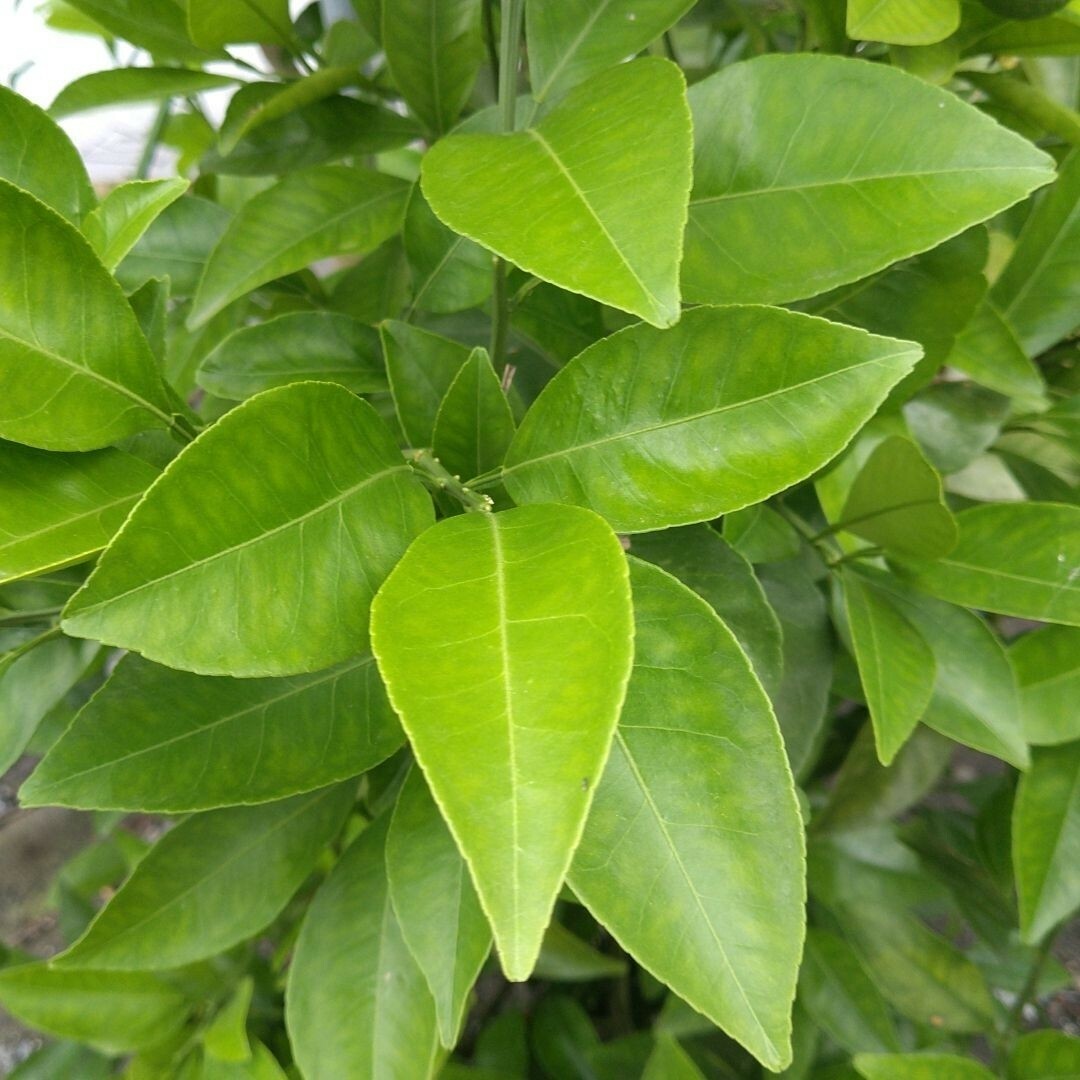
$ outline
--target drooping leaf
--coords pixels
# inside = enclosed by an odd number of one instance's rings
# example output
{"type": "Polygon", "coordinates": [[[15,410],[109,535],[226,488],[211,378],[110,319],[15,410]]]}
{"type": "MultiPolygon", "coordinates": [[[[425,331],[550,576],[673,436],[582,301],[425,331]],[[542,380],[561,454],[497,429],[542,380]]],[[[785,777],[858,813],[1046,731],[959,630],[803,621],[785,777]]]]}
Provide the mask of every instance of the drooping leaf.
{"type": "Polygon", "coordinates": [[[668,1036],[660,1036],[648,1060],[642,1080],[704,1080],[704,1075],[694,1062],[676,1040],[668,1036]]]}
{"type": "Polygon", "coordinates": [[[52,748],[19,793],[24,805],[64,805],[82,808],[139,810],[145,812],[187,812],[280,799],[359,774],[393,754],[404,738],[368,652],[328,670],[288,678],[238,679],[207,677],[153,665],[136,656],[127,656],[52,748]]]}
{"type": "Polygon", "coordinates": [[[265,390],[307,380],[337,382],[356,393],[369,393],[387,389],[387,382],[376,331],[349,316],[321,311],[289,313],[259,324],[243,326],[228,336],[201,361],[196,377],[200,386],[223,398],[241,400],[265,390]]]}
{"type": "Polygon", "coordinates": [[[1060,922],[1080,906],[1080,740],[1054,747],[1037,748],[1033,751],[1031,768],[1020,780],[1013,815],[1013,859],[1020,910],[1021,937],[1029,944],[1036,944],[1060,922]]]}
{"type": "Polygon", "coordinates": [[[776,1072],[790,1061],[790,1012],[803,936],[803,845],[801,820],[780,736],[768,701],[734,638],[704,601],[658,568],[631,559],[636,627],[634,668],[614,745],[569,876],[571,887],[599,921],[634,958],[776,1072]]]}
{"type": "Polygon", "coordinates": [[[135,180],[115,187],[86,218],[81,228],[108,271],[113,271],[150,225],[164,210],[187,190],[189,181],[179,178],[158,180],[135,180]]]}
{"type": "Polygon", "coordinates": [[[405,181],[370,170],[327,164],[291,174],[253,198],[242,207],[211,254],[204,270],[189,318],[189,326],[196,329],[231,302],[266,282],[304,268],[323,257],[370,252],[400,228],[409,189],[405,181]]]}
{"type": "Polygon", "coordinates": [[[611,530],[593,514],[574,507],[524,507],[497,514],[470,514],[445,520],[416,541],[382,587],[372,608],[372,644],[391,698],[434,795],[467,861],[509,979],[523,980],[530,974],[610,746],[632,659],[630,595],[623,552],[611,530]]]}
{"type": "Polygon", "coordinates": [[[428,1080],[438,1044],[435,1008],[422,972],[409,952],[391,902],[384,857],[388,821],[386,815],[363,832],[346,851],[308,909],[297,943],[286,989],[286,1023],[298,1066],[308,1080],[340,1080],[345,1076],[387,1080],[407,1077],[428,1080]]]}
{"type": "Polygon", "coordinates": [[[51,450],[91,450],[148,428],[173,426],[172,404],[135,317],[123,294],[77,230],[43,203],[0,180],[0,263],[5,267],[0,293],[0,437],[51,450]]]}
{"type": "Polygon", "coordinates": [[[386,843],[386,863],[390,896],[400,931],[426,981],[434,1001],[441,1043],[451,1049],[458,1039],[472,987],[490,951],[493,938],[464,861],[419,770],[413,766],[398,796],[386,843]]]}
{"type": "Polygon", "coordinates": [[[1072,627],[1050,626],[1023,635],[1010,646],[1009,656],[1017,679],[1024,736],[1029,743],[1039,745],[1069,742],[1080,738],[1080,629],[1072,627]]]}
{"type": "Polygon", "coordinates": [[[895,44],[913,46],[934,44],[943,41],[956,31],[960,23],[960,0],[848,0],[846,28],[848,36],[854,40],[880,41],[895,44]]]}
{"type": "Polygon", "coordinates": [[[249,42],[288,44],[295,43],[295,35],[290,21],[288,0],[243,0],[239,3],[216,0],[186,0],[188,30],[193,41],[202,48],[213,51],[227,44],[249,42]]]}
{"type": "Polygon", "coordinates": [[[893,385],[910,370],[920,355],[919,347],[777,308],[734,307],[691,309],[672,331],[633,325],[586,350],[554,378],[528,412],[510,448],[503,474],[508,491],[519,502],[559,501],[588,506],[607,518],[618,531],[638,532],[701,521],[758,502],[810,475],[837,454],[873,413],[893,385]]]}
{"type": "Polygon", "coordinates": [[[1049,503],[998,503],[974,507],[957,515],[959,541],[953,552],[932,563],[905,559],[896,563],[899,574],[918,588],[949,601],[1002,614],[1080,626],[1080,507],[1049,503]]]}
{"type": "Polygon", "coordinates": [[[65,631],[130,649],[160,663],[200,673],[245,676],[292,674],[320,669],[365,649],[368,608],[375,590],[411,541],[433,521],[431,501],[402,458],[388,430],[371,407],[338,385],[306,382],[264,392],[225,415],[179,455],[147,493],[64,613],[65,631]]]}
{"type": "Polygon", "coordinates": [[[858,1074],[868,1080],[993,1080],[994,1074],[977,1061],[949,1054],[922,1053],[902,1054],[864,1054],[857,1055],[854,1061],[858,1074]]]}
{"type": "Polygon", "coordinates": [[[542,279],[635,314],[657,326],[669,326],[679,319],[678,269],[690,182],[690,124],[681,71],[660,58],[646,58],[605,71],[574,89],[562,104],[527,131],[501,135],[479,134],[454,135],[437,143],[423,159],[422,191],[435,213],[453,230],[472,239],[542,279]]]}
{"type": "Polygon", "coordinates": [[[344,783],[278,802],[218,810],[188,818],[158,841],[87,929],[86,933],[54,962],[66,969],[81,968],[111,971],[128,971],[176,967],[217,954],[258,932],[276,917],[312,869],[323,847],[335,837],[354,801],[354,784],[344,783]]]}
{"type": "MultiPolygon", "coordinates": [[[[88,74],[73,81],[58,94],[49,108],[49,114],[56,120],[91,110],[197,94],[204,91],[225,88],[235,85],[236,79],[188,68],[156,67],[122,67],[88,74]]],[[[174,6],[171,0],[153,0],[174,6]]]]}
{"type": "Polygon", "coordinates": [[[891,67],[831,55],[766,55],[728,67],[695,85],[690,92],[696,148],[695,175],[682,276],[685,299],[706,303],[743,302],[774,303],[804,298],[864,277],[897,260],[932,247],[1004,209],[1053,178],[1052,163],[1041,151],[951,94],[891,67]],[[841,125],[834,118],[848,115],[851,100],[859,100],[860,109],[841,125]]]}

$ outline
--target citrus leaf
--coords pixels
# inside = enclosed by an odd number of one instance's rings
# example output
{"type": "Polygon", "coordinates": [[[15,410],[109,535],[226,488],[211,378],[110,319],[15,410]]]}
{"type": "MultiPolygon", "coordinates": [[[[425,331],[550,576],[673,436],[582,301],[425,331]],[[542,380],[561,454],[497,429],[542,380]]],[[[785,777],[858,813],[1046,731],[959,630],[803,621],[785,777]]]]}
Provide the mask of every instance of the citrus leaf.
{"type": "Polygon", "coordinates": [[[152,223],[165,209],[186,191],[189,185],[185,179],[174,178],[161,180],[134,180],[115,187],[85,219],[81,228],[107,269],[113,271],[152,223]]]}

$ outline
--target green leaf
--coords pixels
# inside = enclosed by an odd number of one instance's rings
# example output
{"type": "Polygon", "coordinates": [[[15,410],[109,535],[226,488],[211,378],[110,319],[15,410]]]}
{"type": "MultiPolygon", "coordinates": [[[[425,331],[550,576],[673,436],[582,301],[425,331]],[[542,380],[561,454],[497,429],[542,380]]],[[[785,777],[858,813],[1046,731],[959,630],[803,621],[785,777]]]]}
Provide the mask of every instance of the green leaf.
{"type": "Polygon", "coordinates": [[[230,224],[208,260],[188,321],[191,329],[199,327],[234,300],[265,283],[301,269],[318,260],[332,256],[370,252],[400,228],[409,189],[405,181],[368,170],[328,164],[289,175],[245,204],[230,224]]]}
{"type": "Polygon", "coordinates": [[[492,515],[469,514],[444,520],[417,540],[381,588],[372,609],[372,643],[391,698],[434,795],[467,861],[508,977],[516,982],[528,978],[607,756],[633,655],[630,595],[622,549],[612,531],[591,513],[572,507],[544,506],[515,509],[492,515]]]}
{"type": "Polygon", "coordinates": [[[558,97],[582,81],[642,51],[682,17],[693,5],[692,0],[565,0],[556,4],[533,3],[526,6],[530,80],[534,99],[539,102],[558,97]]]}
{"type": "Polygon", "coordinates": [[[668,1036],[662,1036],[657,1039],[656,1044],[648,1060],[642,1080],[704,1080],[704,1075],[694,1062],[676,1040],[668,1036]]]}
{"type": "Polygon", "coordinates": [[[691,136],[682,74],[675,65],[655,57],[617,66],[583,83],[534,127],[519,133],[454,135],[437,143],[423,158],[422,190],[433,210],[449,227],[544,280],[637,315],[659,327],[674,324],[680,315],[678,278],[690,177],[691,136]]]}
{"type": "Polygon", "coordinates": [[[782,635],[780,624],[749,564],[711,528],[704,524],[634,536],[631,547],[634,555],[660,567],[687,585],[708,602],[734,634],[763,684],[770,686],[778,684],[783,671],[782,635]]]}
{"type": "Polygon", "coordinates": [[[958,382],[940,382],[926,388],[904,405],[904,417],[913,436],[923,449],[932,465],[944,473],[956,472],[966,467],[996,441],[1011,411],[1011,404],[1007,397],[973,384],[958,382]]]}
{"type": "Polygon", "coordinates": [[[1013,860],[1020,910],[1021,937],[1027,944],[1036,944],[1080,905],[1080,741],[1054,747],[1033,750],[1031,769],[1020,779],[1013,815],[1013,860]]]}
{"type": "Polygon", "coordinates": [[[481,0],[397,0],[383,8],[381,37],[391,78],[412,110],[436,136],[445,133],[454,123],[470,96],[483,56],[481,29],[481,0]]]}
{"type": "Polygon", "coordinates": [[[915,1054],[858,1054],[854,1060],[855,1067],[865,1080],[993,1080],[995,1075],[977,1061],[947,1054],[919,1053],[915,1054]]]}
{"type": "Polygon", "coordinates": [[[22,578],[82,562],[104,548],[142,494],[158,475],[157,469],[136,457],[112,448],[80,454],[49,453],[11,443],[0,444],[0,581],[22,578]]]}
{"type": "MultiPolygon", "coordinates": [[[[184,68],[154,67],[122,67],[88,74],[77,79],[61,90],[49,108],[49,114],[56,120],[91,110],[192,95],[211,90],[235,86],[235,78],[184,68]]],[[[163,0],[171,5],[173,0],[163,0]]]]}
{"type": "Polygon", "coordinates": [[[106,268],[112,272],[161,212],[184,193],[189,185],[187,180],[175,178],[160,180],[135,180],[115,187],[87,217],[82,226],[84,233],[106,268]]]}
{"type": "Polygon", "coordinates": [[[182,812],[269,801],[312,790],[366,771],[391,755],[405,741],[369,653],[359,655],[336,668],[288,678],[236,679],[206,677],[153,665],[136,656],[126,657],[51,749],[19,793],[23,805],[63,805],[89,809],[120,809],[147,812],[182,812]]]}
{"type": "Polygon", "coordinates": [[[247,1031],[247,1022],[255,983],[251,976],[245,976],[239,982],[236,989],[223,1005],[205,1031],[203,1042],[207,1054],[216,1059],[231,1062],[249,1061],[252,1056],[252,1048],[247,1031]]]}
{"type": "Polygon", "coordinates": [[[195,45],[188,36],[185,14],[186,5],[179,4],[172,0],[64,0],[67,4],[90,18],[111,33],[157,56],[180,60],[204,61],[212,56],[195,45]]]}
{"type": "Polygon", "coordinates": [[[412,768],[403,786],[394,810],[387,839],[386,864],[391,901],[403,937],[433,996],[441,1043],[451,1049],[459,1037],[472,988],[491,949],[492,936],[466,866],[418,768],[412,768]]]}
{"type": "Polygon", "coordinates": [[[948,364],[965,372],[980,384],[1005,395],[1014,396],[1026,401],[1039,401],[1045,393],[1045,385],[1040,371],[1026,355],[1014,332],[990,301],[986,300],[977,309],[970,322],[957,336],[954,348],[948,358],[948,364]]]}
{"type": "Polygon", "coordinates": [[[433,449],[449,471],[467,478],[475,477],[498,468],[502,463],[515,432],[515,424],[508,400],[486,350],[477,347],[460,368],[444,397],[436,417],[433,435],[433,449]]]}
{"type": "Polygon", "coordinates": [[[349,316],[320,311],[289,313],[259,324],[241,327],[227,337],[202,360],[196,375],[199,385],[221,398],[241,400],[265,390],[309,379],[339,383],[356,393],[368,393],[386,390],[387,382],[376,331],[349,316]]]}
{"type": "Polygon", "coordinates": [[[728,67],[698,83],[689,92],[696,144],[695,175],[682,276],[684,297],[694,302],[781,302],[803,298],[864,277],[896,261],[932,247],[1008,207],[1053,178],[1051,160],[1024,139],[1004,129],[954,95],[890,67],[831,55],[768,55],[728,67]],[[746,116],[768,116],[769,123],[747,124],[746,116]]]}
{"type": "Polygon", "coordinates": [[[955,519],[944,503],[941,478],[910,439],[890,435],[876,446],[854,479],[838,521],[832,528],[837,531],[843,529],[872,542],[897,555],[936,560],[956,547],[958,533],[955,519]]]}
{"type": "Polygon", "coordinates": [[[227,44],[251,42],[263,43],[292,44],[296,40],[290,19],[288,0],[242,0],[238,2],[227,0],[186,0],[188,30],[192,40],[198,45],[208,50],[216,50],[227,44]]]}
{"type": "Polygon", "coordinates": [[[1003,614],[1080,626],[1080,507],[1049,503],[1005,503],[973,507],[957,515],[959,541],[952,553],[935,562],[905,560],[896,564],[899,575],[917,587],[951,602],[1003,614]]]}
{"type": "Polygon", "coordinates": [[[183,1026],[188,1012],[183,995],[164,978],[153,974],[59,970],[42,962],[9,967],[0,970],[0,1001],[6,1010],[23,1022],[57,1037],[83,1042],[109,1053],[122,1053],[150,1046],[167,1039],[183,1026]]]}
{"type": "Polygon", "coordinates": [[[75,225],[96,204],[96,198],[80,155],[65,132],[40,108],[5,86],[0,88],[0,128],[5,133],[0,145],[0,177],[29,192],[75,225]]]}
{"type": "Polygon", "coordinates": [[[87,929],[83,937],[53,962],[65,969],[86,968],[113,972],[176,967],[215,955],[262,930],[278,915],[314,866],[322,849],[335,837],[354,801],[355,784],[345,783],[261,806],[229,808],[187,818],[158,841],[87,929]]]}
{"type": "Polygon", "coordinates": [[[422,973],[409,952],[394,913],[387,882],[384,856],[387,816],[368,827],[346,851],[312,903],[300,931],[286,989],[286,1024],[298,1066],[307,1080],[340,1080],[344,1077],[364,1077],[372,1080],[425,1079],[431,1076],[437,1047],[435,1008],[422,973]]]}
{"type": "Polygon", "coordinates": [[[0,263],[5,267],[0,292],[0,437],[52,450],[91,450],[148,428],[172,426],[172,403],[132,310],[120,290],[76,229],[40,201],[0,180],[0,263]]]}
{"type": "Polygon", "coordinates": [[[567,929],[557,921],[553,921],[547,929],[534,973],[536,978],[564,982],[585,982],[599,979],[618,978],[627,975],[628,967],[625,959],[601,953],[567,929]]]}
{"type": "Polygon", "coordinates": [[[1023,634],[1010,645],[1009,656],[1015,673],[1020,696],[1020,705],[1025,741],[1037,745],[1062,743],[1080,739],[1080,711],[1076,706],[1080,689],[1080,628],[1051,626],[1023,634]]]}
{"type": "Polygon", "coordinates": [[[735,639],[704,600],[654,566],[631,559],[636,625],[635,665],[612,751],[571,870],[570,885],[596,918],[639,963],[743,1045],[770,1070],[777,1071],[790,1061],[790,1015],[803,936],[804,869],[802,824],[779,732],[767,700],[735,639]]]}
{"type": "Polygon", "coordinates": [[[878,41],[911,46],[934,44],[947,38],[956,31],[960,24],[960,0],[848,0],[846,27],[847,35],[854,40],[878,41]]]}
{"type": "Polygon", "coordinates": [[[895,1026],[886,1003],[853,949],[844,939],[824,930],[810,929],[807,933],[805,953],[799,976],[799,1001],[810,1016],[836,1043],[852,1054],[862,1051],[899,1051],[900,1045],[895,1026]]]}
{"type": "Polygon", "coordinates": [[[550,382],[524,419],[511,446],[503,473],[508,491],[517,502],[559,501],[588,506],[607,518],[618,531],[638,532],[701,521],[760,501],[810,475],[836,455],[873,414],[891,387],[918,361],[920,347],[791,312],[757,307],[694,308],[669,332],[635,325],[597,343],[578,356],[550,382]],[[716,378],[718,357],[724,358],[724,379],[716,378]]]}
{"type": "Polygon", "coordinates": [[[1051,1030],[1040,1030],[1021,1036],[1017,1041],[1009,1058],[1007,1072],[1008,1080],[1063,1080],[1071,1074],[1080,1074],[1080,1042],[1063,1032],[1051,1030]]]}
{"type": "Polygon", "coordinates": [[[991,290],[990,299],[1004,320],[1012,329],[1029,356],[1035,356],[1071,333],[1080,321],[1077,311],[1080,304],[1080,220],[1080,151],[1074,150],[1062,165],[1057,182],[1045,195],[1027,219],[1008,263],[991,290]]]}
{"type": "Polygon", "coordinates": [[[543,997],[530,1021],[530,1041],[534,1056],[538,1062],[543,1076],[569,1080],[592,1080],[591,1057],[602,1046],[593,1023],[582,1004],[565,994],[554,994],[543,997]]]}
{"type": "Polygon", "coordinates": [[[365,648],[368,610],[374,592],[408,545],[434,519],[429,498],[402,458],[390,434],[370,405],[333,384],[303,383],[267,391],[236,408],[203,433],[173,461],[130,516],[89,579],[65,609],[65,631],[143,653],[148,659],[203,674],[284,675],[319,669],[358,653],[365,648]]]}
{"type": "Polygon", "coordinates": [[[870,712],[878,755],[883,764],[889,765],[915,728],[930,702],[935,687],[936,663],[929,645],[909,619],[891,602],[889,597],[855,574],[844,574],[843,581],[845,607],[860,678],[870,712]]]}

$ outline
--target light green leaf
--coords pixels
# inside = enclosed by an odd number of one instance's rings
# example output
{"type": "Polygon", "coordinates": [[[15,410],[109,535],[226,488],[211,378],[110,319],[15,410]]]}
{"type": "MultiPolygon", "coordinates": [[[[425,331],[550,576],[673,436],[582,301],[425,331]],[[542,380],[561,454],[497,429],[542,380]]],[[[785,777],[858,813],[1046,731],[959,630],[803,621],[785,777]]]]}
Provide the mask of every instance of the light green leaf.
{"type": "Polygon", "coordinates": [[[192,95],[211,90],[234,86],[237,82],[234,78],[186,68],[150,67],[122,67],[93,73],[80,77],[61,90],[49,108],[49,114],[56,120],[91,110],[192,95]]]}
{"type": "Polygon", "coordinates": [[[172,404],[130,305],[79,232],[42,202],[0,180],[0,264],[5,268],[0,290],[0,437],[52,450],[91,450],[148,428],[173,426],[172,404]]]}
{"type": "Polygon", "coordinates": [[[638,532],[701,521],[758,502],[810,475],[839,453],[921,355],[920,347],[780,309],[733,307],[689,310],[676,328],[664,332],[640,324],[610,336],[583,352],[550,382],[526,416],[510,448],[503,474],[508,491],[519,502],[559,501],[589,506],[607,518],[618,531],[638,532]],[[715,377],[722,362],[724,378],[715,377]]]}
{"type": "Polygon", "coordinates": [[[345,783],[261,806],[229,808],[187,818],[159,840],[73,946],[52,962],[65,969],[82,968],[111,971],[128,971],[176,967],[215,955],[260,931],[278,915],[314,866],[322,850],[336,835],[354,801],[355,784],[345,783]]]}
{"type": "Polygon", "coordinates": [[[42,962],[8,967],[0,971],[0,1002],[8,1012],[30,1026],[61,1038],[77,1040],[111,1053],[122,1053],[143,1048],[168,1039],[185,1023],[188,1011],[183,995],[163,977],[148,973],[74,971],[54,968],[42,962]]]}
{"type": "Polygon", "coordinates": [[[136,457],[112,448],[80,454],[49,453],[11,443],[0,444],[0,581],[27,577],[87,560],[106,546],[143,492],[159,474],[157,469],[136,457]]]}
{"type": "Polygon", "coordinates": [[[202,1071],[198,1080],[289,1080],[289,1076],[266,1046],[256,1040],[252,1044],[250,1058],[237,1062],[224,1061],[210,1054],[206,1055],[201,1063],[202,1071]]]}
{"type": "Polygon", "coordinates": [[[216,50],[227,44],[248,42],[290,44],[296,41],[290,18],[288,0],[186,0],[188,30],[192,40],[198,45],[209,50],[216,50]]]}
{"type": "Polygon", "coordinates": [[[1007,1072],[1008,1080],[1066,1080],[1072,1074],[1080,1075],[1080,1041],[1064,1032],[1052,1030],[1040,1030],[1021,1036],[1017,1041],[1009,1059],[1007,1072]]]}
{"type": "Polygon", "coordinates": [[[675,65],[658,58],[647,58],[613,68],[583,83],[534,127],[519,133],[454,135],[437,143],[423,159],[422,190],[435,213],[453,230],[472,239],[542,279],[629,312],[661,327],[677,322],[680,312],[678,278],[690,177],[691,135],[682,74],[675,65]]]}
{"type": "Polygon", "coordinates": [[[515,431],[515,424],[508,400],[486,350],[477,347],[460,368],[444,397],[436,417],[433,435],[433,449],[449,471],[467,478],[476,477],[501,466],[515,431]]]}
{"type": "Polygon", "coordinates": [[[868,581],[853,574],[843,574],[845,607],[860,678],[870,712],[878,755],[883,764],[889,765],[910,735],[929,704],[934,690],[936,675],[936,663],[930,647],[916,628],[891,601],[868,581]]]}
{"type": "Polygon", "coordinates": [[[558,3],[531,3],[526,6],[526,31],[529,48],[529,69],[533,97],[539,102],[558,97],[573,86],[615,64],[642,51],[682,17],[693,5],[693,0],[563,0],[558,3]]]}
{"type": "Polygon", "coordinates": [[[188,36],[185,14],[185,7],[174,0],[64,0],[67,4],[87,16],[111,33],[157,56],[180,60],[204,61],[213,56],[196,46],[188,36]]]}
{"type": "Polygon", "coordinates": [[[367,170],[337,165],[325,165],[291,174],[245,203],[209,257],[188,321],[191,329],[202,325],[229,303],[265,283],[304,268],[318,260],[332,256],[370,252],[400,228],[409,190],[404,180],[367,170]]]}
{"type": "Polygon", "coordinates": [[[326,383],[303,383],[267,391],[236,408],[203,433],[173,461],[130,516],[89,579],[64,610],[66,632],[131,649],[159,663],[205,674],[282,675],[315,670],[359,653],[365,647],[368,610],[374,592],[408,545],[433,519],[432,505],[420,482],[412,476],[390,434],[371,406],[341,387],[326,383]]]}
{"type": "Polygon", "coordinates": [[[732,634],[703,600],[656,567],[631,559],[636,629],[634,668],[613,748],[571,870],[569,884],[597,919],[638,962],[744,1046],[768,1068],[776,1072],[790,1061],[791,1008],[803,936],[804,869],[802,824],[780,735],[768,701],[732,634]]]}
{"type": "Polygon", "coordinates": [[[846,26],[847,35],[854,40],[866,40],[913,46],[934,44],[947,38],[956,31],[960,24],[960,0],[848,0],[846,26]]]}
{"type": "Polygon", "coordinates": [[[930,248],[1002,210],[1053,178],[1052,161],[1034,146],[949,93],[889,66],[830,55],[767,55],[727,67],[695,85],[689,93],[696,145],[695,174],[682,275],[684,298],[697,302],[781,302],[803,298],[869,275],[891,263],[930,248]],[[768,123],[746,123],[746,116],[768,117],[768,123]]]}
{"type": "Polygon", "coordinates": [[[1012,643],[1009,652],[1020,695],[1020,706],[1025,740],[1037,745],[1069,742],[1080,738],[1080,631],[1073,627],[1050,626],[1024,634],[1012,643]]]}
{"type": "Polygon", "coordinates": [[[854,1060],[855,1067],[865,1080],[994,1080],[994,1074],[978,1062],[971,1059],[947,1054],[920,1053],[916,1054],[858,1054],[854,1060]]]}
{"type": "Polygon", "coordinates": [[[1080,741],[1033,751],[1031,769],[1021,778],[1013,813],[1013,861],[1019,901],[1021,938],[1027,943],[1036,944],[1058,924],[1080,906],[1080,745],[1080,741]]]}
{"type": "Polygon", "coordinates": [[[217,1013],[205,1032],[202,1040],[207,1054],[215,1059],[230,1062],[249,1061],[252,1057],[252,1046],[247,1033],[247,1022],[255,983],[251,976],[244,976],[232,994],[217,1013]]]}
{"type": "Polygon", "coordinates": [[[318,788],[366,771],[395,752],[404,740],[370,655],[365,653],[329,670],[285,678],[249,679],[212,678],[153,665],[136,656],[127,656],[51,749],[19,793],[23,805],[63,805],[89,809],[121,809],[148,812],[183,812],[270,801],[318,788]]]}
{"type": "Polygon", "coordinates": [[[958,335],[953,349],[948,358],[948,364],[963,371],[980,384],[1005,395],[1014,396],[1026,402],[1039,401],[1045,394],[1045,385],[1041,372],[1026,355],[1014,332],[988,298],[977,309],[970,322],[958,335]]]}
{"type": "Polygon", "coordinates": [[[676,1040],[668,1036],[660,1036],[648,1060],[642,1080],[704,1080],[704,1075],[694,1062],[676,1040]]]}
{"type": "Polygon", "coordinates": [[[387,382],[376,331],[349,316],[328,312],[290,312],[260,324],[241,327],[223,340],[201,363],[196,376],[199,385],[214,394],[227,399],[242,400],[264,390],[306,380],[316,380],[340,383],[357,394],[386,390],[387,382]]]}
{"type": "Polygon", "coordinates": [[[436,136],[445,133],[454,123],[469,98],[484,54],[481,33],[481,0],[396,0],[383,8],[381,35],[391,78],[412,110],[436,136]]]}
{"type": "Polygon", "coordinates": [[[387,837],[386,864],[391,901],[402,935],[426,981],[434,1001],[441,1043],[451,1049],[459,1037],[473,985],[490,951],[493,938],[464,861],[419,770],[413,766],[399,794],[387,837]]]}
{"type": "Polygon", "coordinates": [[[135,180],[115,187],[87,217],[82,226],[83,231],[106,268],[112,272],[157,217],[187,190],[189,184],[187,180],[175,178],[160,180],[135,180]]]}
{"type": "Polygon", "coordinates": [[[611,530],[593,514],[571,506],[522,507],[498,514],[470,514],[444,520],[417,540],[381,588],[372,609],[372,644],[391,698],[434,795],[467,862],[509,978],[518,981],[528,978],[607,756],[632,660],[630,593],[623,551],[611,530]]]}
{"type": "Polygon", "coordinates": [[[0,129],[4,134],[0,144],[0,178],[28,191],[75,225],[96,204],[96,198],[80,155],[65,132],[41,108],[6,87],[0,87],[0,129]]]}
{"type": "Polygon", "coordinates": [[[801,544],[800,537],[792,525],[771,507],[762,502],[741,510],[724,515],[722,526],[722,537],[735,551],[752,564],[788,561],[799,555],[801,544]]]}
{"type": "Polygon", "coordinates": [[[368,827],[346,851],[312,903],[300,931],[286,990],[286,1022],[296,1061],[306,1080],[341,1080],[346,1076],[375,1080],[425,1080],[432,1075],[437,1046],[435,1008],[422,973],[409,952],[394,913],[387,882],[384,856],[387,816],[368,827]]]}
{"type": "Polygon", "coordinates": [[[907,560],[897,562],[898,574],[918,588],[952,602],[997,613],[1080,626],[1080,507],[1050,503],[1018,503],[977,506],[956,515],[960,531],[958,544],[950,554],[935,562],[907,560]]]}

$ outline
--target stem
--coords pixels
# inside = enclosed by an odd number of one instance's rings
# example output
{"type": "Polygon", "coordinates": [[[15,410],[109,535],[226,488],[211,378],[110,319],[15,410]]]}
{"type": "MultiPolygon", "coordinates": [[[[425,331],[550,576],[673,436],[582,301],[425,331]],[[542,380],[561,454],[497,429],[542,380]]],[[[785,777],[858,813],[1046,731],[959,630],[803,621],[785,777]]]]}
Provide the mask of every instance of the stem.
{"type": "Polygon", "coordinates": [[[413,451],[409,457],[410,464],[423,480],[436,490],[444,491],[458,500],[467,512],[489,513],[493,507],[493,501],[489,496],[479,493],[462,483],[460,476],[452,475],[430,451],[422,449],[413,451]]]}
{"type": "Polygon", "coordinates": [[[1056,932],[1049,932],[1039,946],[1028,973],[1027,978],[1005,1020],[1004,1040],[1007,1049],[1011,1049],[1011,1045],[1019,1033],[1023,1020],[1024,1007],[1037,997],[1039,980],[1051,955],[1056,936],[1056,932]]]}
{"type": "Polygon", "coordinates": [[[137,166],[135,175],[136,179],[143,180],[147,178],[153,163],[153,159],[160,144],[170,113],[171,102],[167,98],[159,106],[157,114],[148,134],[137,166]]]}
{"type": "Polygon", "coordinates": [[[826,562],[830,569],[855,560],[875,557],[885,554],[885,549],[878,547],[870,547],[856,550],[826,562]]]}

